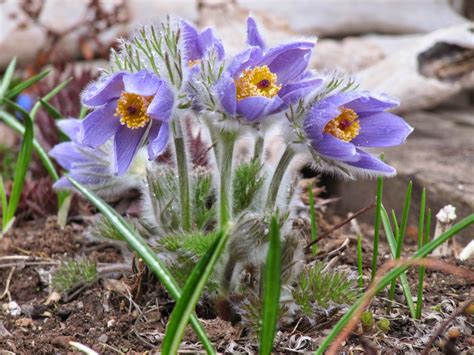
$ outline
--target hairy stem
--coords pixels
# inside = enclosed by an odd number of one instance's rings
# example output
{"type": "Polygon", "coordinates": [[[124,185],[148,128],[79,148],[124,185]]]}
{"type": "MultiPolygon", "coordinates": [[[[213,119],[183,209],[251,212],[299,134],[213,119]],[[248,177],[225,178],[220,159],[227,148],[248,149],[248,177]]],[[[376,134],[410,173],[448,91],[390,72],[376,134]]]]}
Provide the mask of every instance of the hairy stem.
{"type": "Polygon", "coordinates": [[[191,228],[191,220],[190,197],[188,166],[186,150],[183,132],[180,124],[179,120],[175,120],[176,124],[174,126],[174,138],[176,158],[177,166],[178,170],[179,186],[180,200],[182,212],[182,226],[185,231],[189,231],[191,228]]]}
{"type": "Polygon", "coordinates": [[[258,135],[257,139],[256,137],[254,152],[253,159],[254,161],[258,161],[257,160],[261,162],[263,157],[262,156],[264,144],[264,139],[263,135],[258,135]]]}
{"type": "Polygon", "coordinates": [[[233,132],[221,132],[219,139],[220,160],[219,163],[220,173],[219,196],[219,216],[220,226],[224,227],[231,218],[232,208],[232,201],[231,197],[233,189],[232,184],[232,167],[234,147],[237,134],[233,132]]]}
{"type": "Polygon", "coordinates": [[[267,210],[272,210],[275,204],[277,196],[281,186],[284,175],[290,163],[295,155],[295,151],[294,151],[289,144],[282,155],[273,175],[269,188],[267,196],[266,204],[267,210]]]}

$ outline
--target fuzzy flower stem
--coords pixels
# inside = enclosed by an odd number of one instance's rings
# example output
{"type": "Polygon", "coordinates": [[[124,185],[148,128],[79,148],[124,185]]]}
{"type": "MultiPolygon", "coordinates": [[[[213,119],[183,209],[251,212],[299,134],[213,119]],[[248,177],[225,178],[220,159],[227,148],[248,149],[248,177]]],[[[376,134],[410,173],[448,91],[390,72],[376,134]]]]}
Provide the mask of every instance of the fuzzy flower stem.
{"type": "Polygon", "coordinates": [[[282,181],[282,180],[289,165],[295,155],[295,152],[289,144],[282,155],[271,180],[267,196],[266,204],[267,210],[272,210],[275,204],[276,200],[282,181]]]}
{"type": "Polygon", "coordinates": [[[264,144],[264,139],[263,135],[258,135],[257,139],[256,137],[254,152],[253,159],[255,162],[256,160],[260,161],[262,160],[262,156],[264,144]]]}
{"type": "Polygon", "coordinates": [[[231,197],[233,189],[232,188],[232,167],[234,146],[237,136],[236,132],[222,132],[219,139],[220,159],[219,165],[220,169],[219,201],[219,216],[220,226],[224,227],[231,218],[232,208],[232,201],[231,197]]]}
{"type": "Polygon", "coordinates": [[[174,137],[175,149],[177,166],[178,170],[179,186],[180,199],[182,211],[182,226],[185,231],[189,231],[191,228],[191,217],[189,183],[188,164],[185,144],[183,132],[179,120],[175,120],[174,131],[173,129],[174,137]]]}

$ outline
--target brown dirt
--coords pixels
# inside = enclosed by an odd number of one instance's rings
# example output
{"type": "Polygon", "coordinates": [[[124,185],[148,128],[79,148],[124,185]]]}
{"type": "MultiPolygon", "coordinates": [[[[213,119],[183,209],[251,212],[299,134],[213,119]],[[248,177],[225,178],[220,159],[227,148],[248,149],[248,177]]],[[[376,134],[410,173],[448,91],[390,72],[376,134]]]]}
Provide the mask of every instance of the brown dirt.
{"type": "MultiPolygon", "coordinates": [[[[50,271],[56,266],[46,264],[84,256],[98,263],[119,263],[124,261],[119,249],[106,241],[101,243],[88,241],[83,235],[85,226],[81,224],[72,224],[63,229],[58,228],[53,218],[29,223],[15,229],[0,242],[0,296],[13,267],[5,264],[15,264],[9,288],[11,300],[19,304],[23,313],[15,318],[4,311],[0,312],[0,352],[9,351],[18,354],[75,354],[68,341],[74,341],[87,345],[101,354],[128,353],[144,353],[151,350],[158,350],[173,303],[154,278],[147,273],[139,263],[134,266],[135,272],[101,278],[90,285],[84,285],[75,296],[46,304],[49,293],[48,286],[41,277],[42,270],[50,271]],[[12,255],[27,256],[25,260],[5,260],[12,255]],[[33,262],[44,263],[40,265],[29,265],[33,262]]],[[[393,308],[390,315],[391,329],[387,334],[374,330],[364,332],[364,339],[353,333],[344,346],[344,353],[360,354],[372,344],[376,344],[386,353],[411,353],[401,349],[399,338],[406,344],[417,329],[414,323],[408,321],[406,307],[393,308]]],[[[472,295],[472,285],[456,277],[427,271],[425,310],[449,300],[455,307],[472,295]]],[[[257,342],[246,329],[216,318],[202,321],[218,351],[236,352],[255,351],[257,342]]],[[[317,322],[316,327],[303,321],[283,329],[278,336],[278,353],[290,353],[289,344],[295,348],[309,336],[313,344],[303,348],[308,351],[321,341],[341,314],[317,322]]],[[[337,264],[355,270],[356,261],[354,237],[344,228],[334,236],[320,243],[321,255],[340,246],[347,236],[351,239],[350,245],[340,252],[337,264]]],[[[462,333],[456,344],[458,350],[467,353],[472,349],[472,337],[462,333]]],[[[201,350],[193,333],[189,328],[186,333],[186,349],[190,351],[201,350]]],[[[371,305],[377,315],[385,315],[383,300],[379,297],[371,305]]],[[[417,276],[414,270],[409,272],[412,290],[416,289],[417,276]]],[[[364,254],[371,255],[371,241],[363,240],[364,254]]],[[[386,246],[382,244],[380,260],[384,260],[388,254],[386,246]]],[[[370,260],[364,258],[364,268],[367,275],[370,265],[370,260]]],[[[432,333],[439,322],[434,322],[428,331],[432,333]]],[[[8,297],[4,296],[0,303],[8,303],[8,297]]],[[[473,269],[474,263],[461,265],[473,269]]],[[[473,322],[472,316],[467,322],[468,326],[473,322]]],[[[414,348],[416,354],[421,348],[414,348]]]]}

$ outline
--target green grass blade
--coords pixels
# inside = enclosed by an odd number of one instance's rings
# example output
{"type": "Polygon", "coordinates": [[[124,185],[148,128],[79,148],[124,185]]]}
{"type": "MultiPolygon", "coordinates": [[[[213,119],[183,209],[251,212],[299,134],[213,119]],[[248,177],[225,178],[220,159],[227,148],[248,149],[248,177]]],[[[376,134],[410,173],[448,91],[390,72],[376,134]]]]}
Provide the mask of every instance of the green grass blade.
{"type": "MultiPolygon", "coordinates": [[[[423,293],[424,289],[423,289],[425,273],[425,267],[420,265],[419,270],[419,279],[417,296],[416,319],[420,319],[421,318],[423,303],[423,293]]],[[[424,230],[424,234],[421,246],[419,247],[421,248],[429,242],[430,227],[431,221],[431,211],[429,208],[426,219],[426,224],[424,230]]]]}
{"type": "Polygon", "coordinates": [[[226,245],[229,232],[227,227],[226,230],[220,232],[216,240],[206,253],[200,260],[187,280],[182,292],[181,296],[175,305],[167,325],[165,334],[162,345],[161,352],[164,354],[177,354],[180,344],[184,334],[185,329],[207,282],[215,266],[218,259],[222,253],[226,245]]]}
{"type": "Polygon", "coordinates": [[[2,211],[2,226],[0,235],[3,235],[3,231],[6,229],[7,221],[6,217],[7,217],[8,206],[8,202],[5,189],[3,178],[3,177],[0,173],[0,196],[2,211]]]}
{"type": "Polygon", "coordinates": [[[357,256],[358,276],[358,281],[359,289],[362,291],[364,289],[363,270],[363,261],[362,240],[362,236],[358,234],[357,241],[357,256]]]}
{"type": "MultiPolygon", "coordinates": [[[[382,205],[382,221],[389,245],[394,260],[397,246],[397,242],[395,239],[388,214],[382,205]]],[[[414,318],[416,313],[415,306],[413,301],[413,297],[410,289],[406,274],[402,273],[400,276],[400,281],[402,288],[411,316],[414,318]]],[[[389,293],[389,300],[393,301],[394,294],[395,286],[392,285],[397,281],[394,279],[391,286],[389,293]]]]}
{"type": "Polygon", "coordinates": [[[262,325],[260,337],[260,349],[259,353],[265,355],[272,353],[274,337],[276,332],[280,303],[281,281],[281,256],[280,227],[276,217],[272,217],[269,234],[269,247],[263,275],[263,306],[262,325]]]}
{"type": "Polygon", "coordinates": [[[383,192],[383,177],[377,177],[377,188],[376,203],[375,218],[374,229],[373,250],[372,263],[371,276],[371,280],[373,280],[376,274],[377,268],[378,252],[380,227],[381,219],[382,196],[383,192]]]}
{"type": "MultiPolygon", "coordinates": [[[[56,181],[60,178],[54,166],[47,153],[35,138],[33,141],[33,147],[35,151],[38,155],[43,164],[43,165],[54,181],[56,181]]],[[[18,121],[15,117],[8,113],[4,111],[0,111],[0,117],[7,125],[18,133],[24,135],[25,129],[22,123],[18,121]]]]}
{"type": "Polygon", "coordinates": [[[45,77],[50,73],[50,70],[44,70],[38,74],[18,84],[9,90],[8,91],[5,95],[6,97],[11,99],[39,81],[43,79],[45,77]]]}
{"type": "Polygon", "coordinates": [[[4,100],[22,114],[25,124],[25,128],[18,158],[15,169],[14,179],[7,210],[7,224],[14,217],[21,195],[32,154],[33,146],[33,139],[34,135],[33,130],[33,124],[30,115],[17,104],[6,98],[4,100]]]}
{"type": "Polygon", "coordinates": [[[408,221],[408,217],[411,201],[412,191],[412,187],[413,185],[411,180],[408,185],[407,191],[406,193],[405,200],[400,227],[400,230],[399,237],[397,240],[396,258],[400,258],[404,240],[408,221]]]}
{"type": "Polygon", "coordinates": [[[35,104],[30,112],[30,115],[33,121],[34,121],[35,118],[37,113],[42,106],[41,101],[47,102],[48,101],[59,93],[64,87],[68,85],[72,78],[69,78],[56,86],[56,87],[52,89],[49,93],[45,95],[35,104]]]}
{"type": "MultiPolygon", "coordinates": [[[[168,269],[163,264],[152,249],[148,245],[144,239],[113,209],[101,199],[69,176],[68,178],[71,183],[82,195],[95,205],[110,222],[121,236],[127,241],[130,246],[144,261],[166,288],[172,297],[177,301],[181,296],[181,290],[168,269]]],[[[215,351],[202,326],[194,315],[192,315],[190,321],[193,327],[207,352],[213,354],[215,351]]]]}
{"type": "Polygon", "coordinates": [[[3,100],[6,95],[8,89],[15,70],[16,64],[16,57],[14,57],[10,62],[5,71],[0,86],[0,103],[3,103],[3,100]]]}
{"type": "MultiPolygon", "coordinates": [[[[308,188],[309,202],[310,226],[311,230],[311,241],[316,241],[318,233],[316,221],[315,206],[315,201],[312,187],[312,183],[308,188]]],[[[317,255],[318,249],[317,244],[315,243],[311,247],[313,255],[317,255]]]]}
{"type": "MultiPolygon", "coordinates": [[[[443,233],[438,237],[425,245],[412,256],[412,258],[422,258],[428,256],[431,252],[454,236],[462,230],[474,223],[474,214],[472,214],[462,220],[447,231],[443,233]]],[[[362,303],[365,296],[361,296],[340,319],[332,329],[331,331],[321,344],[314,354],[319,355],[323,355],[325,351],[351,319],[358,308],[362,303]]],[[[409,265],[404,265],[392,269],[380,279],[376,286],[376,294],[383,290],[386,286],[390,284],[392,280],[397,278],[409,268],[409,265]]]]}
{"type": "Polygon", "coordinates": [[[55,119],[55,120],[60,119],[63,117],[57,109],[46,101],[42,100],[44,99],[39,99],[39,101],[40,103],[50,116],[55,119]]]}
{"type": "Polygon", "coordinates": [[[79,115],[79,119],[82,119],[88,114],[89,110],[87,107],[83,106],[81,106],[80,114],[79,115]]]}

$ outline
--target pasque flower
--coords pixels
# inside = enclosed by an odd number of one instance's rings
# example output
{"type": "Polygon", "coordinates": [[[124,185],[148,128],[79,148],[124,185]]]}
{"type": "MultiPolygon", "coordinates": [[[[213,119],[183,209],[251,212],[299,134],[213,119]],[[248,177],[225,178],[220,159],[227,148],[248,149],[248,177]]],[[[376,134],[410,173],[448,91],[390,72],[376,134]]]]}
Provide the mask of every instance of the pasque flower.
{"type": "MultiPolygon", "coordinates": [[[[104,192],[103,186],[114,187],[117,194],[117,186],[128,187],[136,183],[135,179],[123,176],[117,176],[115,172],[115,165],[111,158],[113,154],[112,143],[110,140],[98,148],[91,148],[80,143],[81,120],[75,119],[64,119],[57,122],[58,127],[72,140],[70,141],[57,144],[49,153],[58,163],[64,169],[68,171],[70,176],[82,184],[88,186],[94,190],[97,189],[104,192]]],[[[61,177],[53,186],[58,189],[72,188],[72,186],[66,177],[61,177]]]]}
{"type": "Polygon", "coordinates": [[[302,41],[294,42],[267,49],[266,48],[253,18],[249,17],[247,21],[247,42],[250,47],[235,56],[223,74],[221,79],[216,85],[216,92],[225,111],[231,116],[238,114],[243,117],[246,121],[253,122],[284,109],[291,103],[311,91],[322,83],[322,79],[311,77],[307,71],[308,64],[315,42],[309,41],[302,41]]]}
{"type": "Polygon", "coordinates": [[[169,84],[149,71],[143,70],[135,73],[117,72],[87,87],[83,93],[82,98],[83,104],[94,109],[83,121],[80,136],[81,143],[93,148],[99,147],[113,136],[117,173],[122,174],[126,172],[139,148],[147,143],[149,159],[153,159],[166,148],[169,137],[169,122],[173,113],[174,101],[174,94],[169,84]]]}
{"type": "Polygon", "coordinates": [[[413,130],[402,118],[385,111],[398,105],[398,102],[385,96],[355,92],[333,94],[314,104],[304,120],[304,130],[313,149],[323,157],[340,162],[349,167],[361,169],[365,172],[373,172],[386,175],[391,175],[395,173],[395,169],[369,153],[365,152],[362,148],[370,148],[395,146],[403,143],[407,137],[413,130]]]}
{"type": "Polygon", "coordinates": [[[180,29],[183,40],[183,44],[184,50],[183,49],[184,58],[187,63],[188,67],[193,67],[197,64],[207,55],[210,50],[214,48],[217,55],[217,59],[222,60],[224,57],[225,52],[222,43],[215,35],[213,29],[208,28],[200,32],[186,21],[181,21],[180,29]]]}

